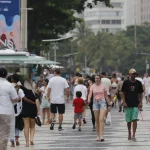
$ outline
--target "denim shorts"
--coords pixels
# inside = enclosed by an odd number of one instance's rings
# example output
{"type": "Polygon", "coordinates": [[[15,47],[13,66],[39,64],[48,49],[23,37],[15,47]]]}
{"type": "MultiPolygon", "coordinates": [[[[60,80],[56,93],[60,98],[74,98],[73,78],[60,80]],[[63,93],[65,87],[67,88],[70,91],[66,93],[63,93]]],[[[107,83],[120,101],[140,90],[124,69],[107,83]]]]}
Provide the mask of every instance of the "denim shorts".
{"type": "Polygon", "coordinates": [[[82,113],[75,113],[74,115],[74,119],[78,119],[81,120],[82,118],[82,113]]]}
{"type": "Polygon", "coordinates": [[[107,104],[105,100],[105,99],[101,100],[93,100],[93,110],[103,110],[101,109],[107,110],[107,104]]]}

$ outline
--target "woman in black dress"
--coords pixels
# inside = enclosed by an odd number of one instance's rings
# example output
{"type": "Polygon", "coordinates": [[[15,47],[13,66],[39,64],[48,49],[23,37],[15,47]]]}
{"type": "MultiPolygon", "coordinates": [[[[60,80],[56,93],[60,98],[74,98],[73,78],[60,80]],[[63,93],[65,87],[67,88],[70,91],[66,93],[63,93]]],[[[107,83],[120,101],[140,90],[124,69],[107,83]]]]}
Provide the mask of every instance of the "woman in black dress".
{"type": "Polygon", "coordinates": [[[24,133],[26,141],[26,145],[24,146],[29,147],[29,132],[30,134],[30,145],[34,145],[33,140],[35,132],[35,118],[38,114],[39,116],[40,109],[40,105],[39,100],[38,100],[33,87],[32,81],[28,80],[25,80],[24,84],[24,88],[23,86],[21,87],[24,92],[25,96],[29,99],[33,101],[36,104],[31,104],[24,101],[23,102],[22,116],[24,121],[24,133]]]}

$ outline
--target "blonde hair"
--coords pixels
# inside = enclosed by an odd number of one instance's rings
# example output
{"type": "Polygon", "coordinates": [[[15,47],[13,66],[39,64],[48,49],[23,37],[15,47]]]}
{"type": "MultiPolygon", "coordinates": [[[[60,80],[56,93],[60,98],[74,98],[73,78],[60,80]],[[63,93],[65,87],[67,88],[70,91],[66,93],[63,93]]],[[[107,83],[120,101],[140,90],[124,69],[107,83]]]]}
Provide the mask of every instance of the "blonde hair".
{"type": "Polygon", "coordinates": [[[83,84],[84,82],[82,77],[79,77],[78,80],[78,84],[83,84]]]}
{"type": "Polygon", "coordinates": [[[34,90],[33,85],[31,80],[27,79],[24,81],[24,87],[29,90],[34,90]]]}

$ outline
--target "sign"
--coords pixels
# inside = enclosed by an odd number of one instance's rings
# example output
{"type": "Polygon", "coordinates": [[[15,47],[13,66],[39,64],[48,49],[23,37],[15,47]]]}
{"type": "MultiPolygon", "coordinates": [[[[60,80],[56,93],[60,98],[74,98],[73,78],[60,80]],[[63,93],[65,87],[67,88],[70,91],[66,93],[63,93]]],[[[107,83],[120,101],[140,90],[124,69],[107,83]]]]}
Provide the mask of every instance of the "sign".
{"type": "Polygon", "coordinates": [[[14,49],[15,50],[20,48],[20,0],[0,0],[0,46],[1,48],[5,47],[10,49],[14,49]]]}

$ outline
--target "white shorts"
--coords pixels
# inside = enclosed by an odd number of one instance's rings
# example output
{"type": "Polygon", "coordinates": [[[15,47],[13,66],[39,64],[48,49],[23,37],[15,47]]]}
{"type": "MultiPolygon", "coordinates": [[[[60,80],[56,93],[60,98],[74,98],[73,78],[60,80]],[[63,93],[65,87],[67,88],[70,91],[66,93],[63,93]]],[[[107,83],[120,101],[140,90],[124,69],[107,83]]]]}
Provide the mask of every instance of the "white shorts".
{"type": "Polygon", "coordinates": [[[145,96],[146,96],[150,95],[150,87],[149,87],[145,89],[145,96]]]}

